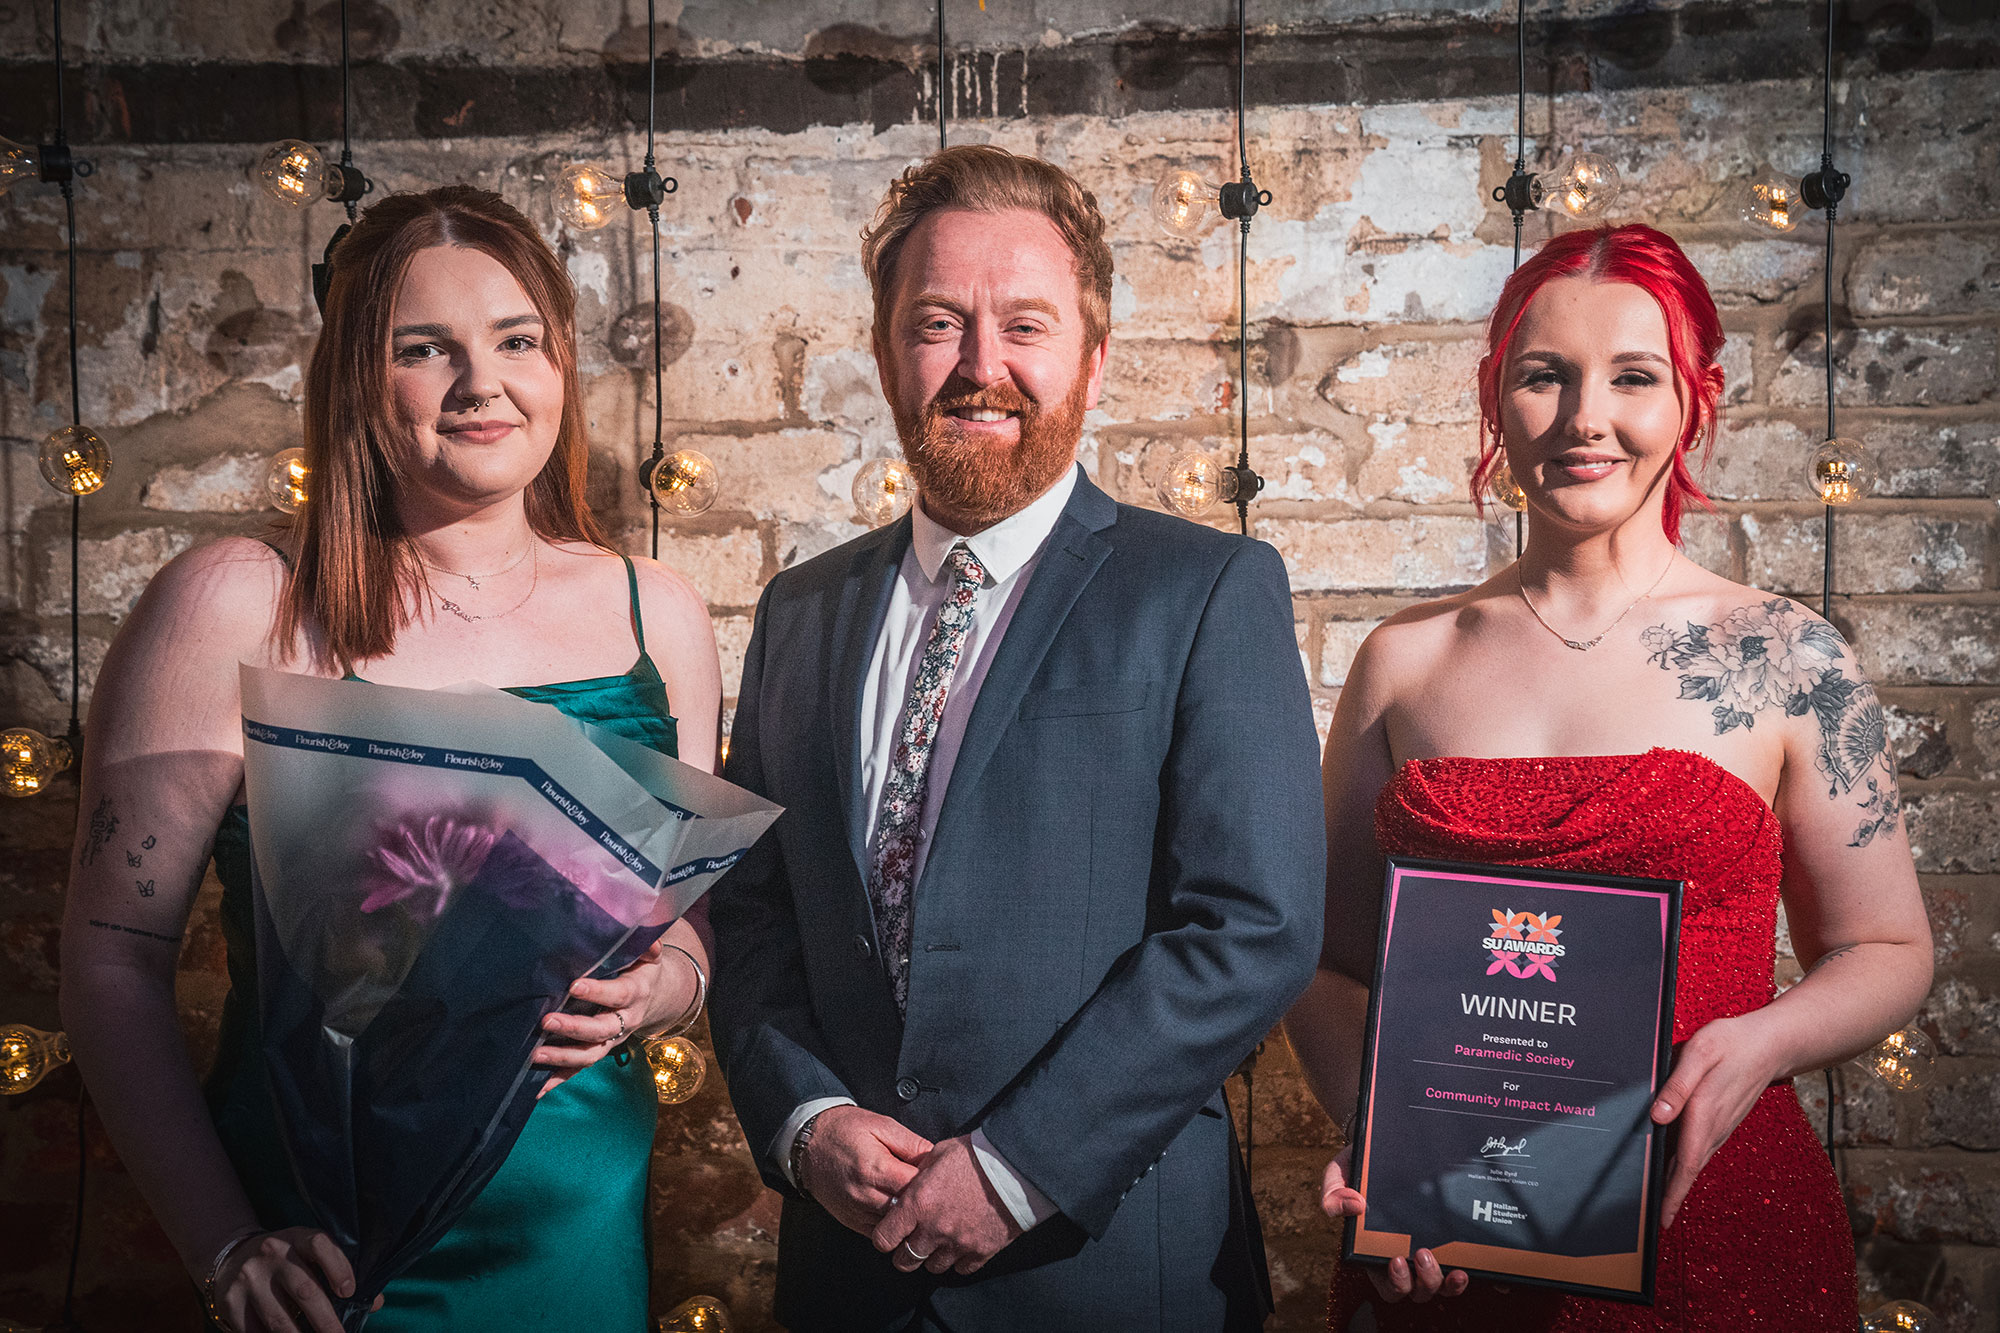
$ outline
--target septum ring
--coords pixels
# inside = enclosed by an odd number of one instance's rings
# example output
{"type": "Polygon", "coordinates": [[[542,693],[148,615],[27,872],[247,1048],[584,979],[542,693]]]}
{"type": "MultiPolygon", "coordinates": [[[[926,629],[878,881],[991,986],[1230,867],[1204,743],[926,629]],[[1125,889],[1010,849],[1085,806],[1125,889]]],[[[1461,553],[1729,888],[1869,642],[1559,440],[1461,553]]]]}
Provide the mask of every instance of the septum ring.
{"type": "Polygon", "coordinates": [[[470,396],[463,398],[467,405],[467,410],[477,411],[482,409],[493,400],[492,396],[474,398],[470,396]]]}

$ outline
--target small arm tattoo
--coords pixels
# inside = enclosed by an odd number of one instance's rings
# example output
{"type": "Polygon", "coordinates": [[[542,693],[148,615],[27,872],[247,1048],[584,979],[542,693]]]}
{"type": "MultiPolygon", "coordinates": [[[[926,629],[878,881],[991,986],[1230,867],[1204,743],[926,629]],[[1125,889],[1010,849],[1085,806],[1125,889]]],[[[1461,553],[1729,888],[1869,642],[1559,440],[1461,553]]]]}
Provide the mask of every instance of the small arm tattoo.
{"type": "Polygon", "coordinates": [[[130,934],[165,943],[178,943],[184,938],[181,934],[170,935],[162,934],[128,925],[91,919],[86,923],[92,927],[130,934]]]}
{"type": "Polygon", "coordinates": [[[152,878],[142,881],[135,881],[135,887],[139,896],[149,898],[155,895],[155,882],[152,878]]]}
{"type": "Polygon", "coordinates": [[[1815,972],[1838,957],[1852,953],[1859,948],[1859,944],[1849,944],[1832,949],[1815,961],[1808,970],[1808,974],[1815,972]]]}
{"type": "Polygon", "coordinates": [[[91,866],[120,824],[112,799],[107,796],[100,800],[89,817],[87,825],[87,837],[79,858],[82,865],[91,866]]]}
{"type": "Polygon", "coordinates": [[[1849,845],[1860,848],[1897,829],[1901,806],[1883,710],[1872,684],[1847,674],[1851,661],[1839,632],[1786,599],[1776,598],[1734,610],[1715,625],[1687,623],[1684,633],[1662,623],[1641,631],[1652,664],[1679,674],[1680,698],[1711,703],[1716,734],[1754,727],[1758,715],[1774,708],[1791,717],[1812,716],[1819,734],[1815,765],[1828,784],[1828,798],[1854,797],[1862,818],[1849,845]]]}

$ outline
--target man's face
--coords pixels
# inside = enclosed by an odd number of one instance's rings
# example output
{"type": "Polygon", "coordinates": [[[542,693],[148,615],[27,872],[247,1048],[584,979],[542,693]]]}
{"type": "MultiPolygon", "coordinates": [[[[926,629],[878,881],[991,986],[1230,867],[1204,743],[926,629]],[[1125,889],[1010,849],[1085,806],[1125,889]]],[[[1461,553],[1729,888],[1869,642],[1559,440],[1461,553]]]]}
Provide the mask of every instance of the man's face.
{"type": "Polygon", "coordinates": [[[1037,212],[948,210],[931,214],[910,231],[897,260],[892,293],[875,336],[878,371],[926,513],[955,532],[974,533],[1022,509],[1049,488],[1073,462],[1084,414],[1098,402],[1106,344],[1086,345],[1075,259],[1052,223],[1037,212]]]}

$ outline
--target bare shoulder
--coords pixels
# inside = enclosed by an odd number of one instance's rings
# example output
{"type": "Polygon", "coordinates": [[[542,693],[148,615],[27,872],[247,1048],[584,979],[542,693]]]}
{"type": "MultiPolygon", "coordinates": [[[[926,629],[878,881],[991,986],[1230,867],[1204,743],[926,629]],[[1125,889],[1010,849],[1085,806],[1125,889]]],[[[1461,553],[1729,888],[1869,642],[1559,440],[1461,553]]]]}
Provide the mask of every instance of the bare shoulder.
{"type": "Polygon", "coordinates": [[[126,632],[147,635],[156,633],[180,639],[195,638],[242,656],[252,656],[269,640],[286,576],[284,560],[266,543],[248,537],[227,537],[195,546],[169,562],[150,582],[134,612],[126,632]]]}
{"type": "Polygon", "coordinates": [[[649,622],[669,623],[680,633],[693,632],[698,626],[700,634],[713,636],[708,605],[691,580],[668,564],[644,557],[632,557],[642,605],[649,622]]]}
{"type": "Polygon", "coordinates": [[[1393,689],[1410,683],[1452,650],[1456,641],[1473,632],[1486,620],[1495,580],[1465,592],[1404,608],[1384,619],[1363,641],[1350,672],[1350,684],[1365,683],[1372,689],[1393,689]],[[1355,675],[1363,676],[1363,682],[1355,682],[1355,675]]]}

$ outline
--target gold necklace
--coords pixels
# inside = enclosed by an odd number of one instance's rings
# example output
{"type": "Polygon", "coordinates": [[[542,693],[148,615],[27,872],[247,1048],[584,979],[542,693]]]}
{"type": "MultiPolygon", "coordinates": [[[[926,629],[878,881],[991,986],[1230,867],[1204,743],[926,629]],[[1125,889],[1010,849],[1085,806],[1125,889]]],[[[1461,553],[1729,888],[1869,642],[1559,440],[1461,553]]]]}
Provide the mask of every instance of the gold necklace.
{"type": "Polygon", "coordinates": [[[531,541],[521,554],[507,566],[499,570],[477,575],[450,570],[432,563],[419,554],[418,558],[427,570],[465,579],[475,591],[481,588],[480,579],[494,578],[510,572],[526,559],[533,550],[536,543],[531,536],[531,541]]]}
{"type": "MultiPolygon", "coordinates": [[[[503,618],[517,610],[532,597],[538,586],[539,562],[537,557],[531,567],[533,575],[529,589],[523,597],[505,611],[488,615],[469,613],[455,603],[432,590],[441,608],[468,623],[503,618]]],[[[535,546],[531,544],[528,554],[534,554],[535,546]]]]}
{"type": "Polygon", "coordinates": [[[1566,647],[1579,652],[1588,651],[1596,646],[1638,605],[1652,595],[1673,567],[1674,561],[1672,557],[1651,586],[1622,611],[1603,631],[1587,641],[1578,641],[1564,636],[1546,621],[1529,597],[1525,587],[1525,581],[1517,569],[1517,591],[1538,623],[1566,647]]]}

